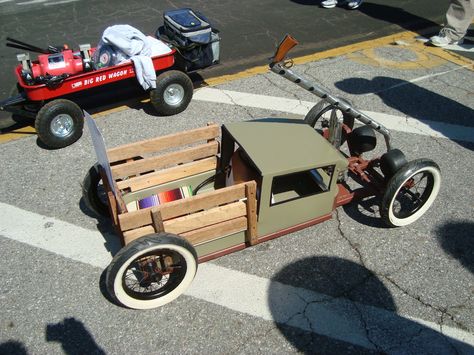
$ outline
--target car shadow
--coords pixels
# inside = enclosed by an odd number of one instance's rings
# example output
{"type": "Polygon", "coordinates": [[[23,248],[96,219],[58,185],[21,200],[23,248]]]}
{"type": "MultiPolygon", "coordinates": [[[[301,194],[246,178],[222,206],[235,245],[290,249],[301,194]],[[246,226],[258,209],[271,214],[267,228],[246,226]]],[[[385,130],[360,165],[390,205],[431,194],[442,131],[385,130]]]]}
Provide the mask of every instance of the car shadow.
{"type": "Polygon", "coordinates": [[[328,256],[317,256],[299,260],[284,267],[273,277],[268,292],[269,308],[278,329],[294,348],[305,354],[321,353],[334,354],[427,353],[471,353],[474,349],[471,345],[441,333],[423,324],[397,314],[397,305],[389,290],[380,277],[362,265],[346,259],[328,256]]]}
{"type": "MultiPolygon", "coordinates": [[[[371,79],[359,78],[353,78],[345,79],[335,83],[336,87],[345,92],[356,95],[373,94],[379,96],[385,105],[391,107],[409,117],[422,121],[430,125],[432,129],[440,133],[449,138],[451,134],[448,128],[444,124],[474,127],[474,110],[471,108],[444,96],[419,86],[411,82],[396,78],[382,76],[378,76],[371,79]]],[[[466,142],[452,139],[462,146],[470,150],[474,150],[474,144],[471,142],[466,142]]]]}
{"type": "Polygon", "coordinates": [[[474,228],[474,221],[462,220],[464,221],[455,221],[447,223],[437,229],[438,241],[442,248],[450,255],[456,259],[468,270],[474,275],[474,236],[473,232],[474,228]]]}

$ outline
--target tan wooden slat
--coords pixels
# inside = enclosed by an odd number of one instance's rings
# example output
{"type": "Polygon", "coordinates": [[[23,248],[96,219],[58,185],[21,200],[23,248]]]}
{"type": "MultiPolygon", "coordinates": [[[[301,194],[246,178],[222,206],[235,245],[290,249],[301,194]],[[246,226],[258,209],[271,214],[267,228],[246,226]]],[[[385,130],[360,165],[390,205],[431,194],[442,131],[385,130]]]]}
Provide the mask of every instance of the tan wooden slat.
{"type": "Polygon", "coordinates": [[[218,152],[218,141],[211,141],[210,143],[199,145],[200,146],[186,148],[179,151],[172,152],[158,156],[155,156],[143,159],[112,166],[111,168],[114,179],[127,176],[138,175],[144,172],[155,170],[171,165],[176,165],[190,162],[194,160],[210,157],[216,155],[218,152]]]}
{"type": "Polygon", "coordinates": [[[246,229],[247,225],[247,217],[240,217],[235,219],[226,221],[221,223],[209,226],[192,231],[181,234],[181,236],[185,237],[191,244],[196,245],[205,242],[213,240],[224,236],[240,232],[246,229]]]}
{"type": "Polygon", "coordinates": [[[154,226],[149,225],[143,227],[131,230],[123,233],[124,245],[126,245],[130,243],[130,242],[143,236],[156,233],[153,227],[154,226]]]}
{"type": "MultiPolygon", "coordinates": [[[[230,220],[217,224],[209,226],[181,234],[181,236],[186,238],[191,244],[195,245],[245,230],[248,222],[246,217],[241,217],[230,220]]],[[[124,239],[124,245],[126,245],[132,241],[141,237],[155,233],[153,226],[146,226],[123,233],[124,239]]]]}
{"type": "Polygon", "coordinates": [[[199,141],[212,139],[219,136],[220,132],[220,127],[217,125],[209,126],[168,135],[142,141],[128,144],[109,149],[107,153],[110,162],[113,162],[127,159],[153,152],[158,152],[166,149],[194,143],[199,141]]]}
{"type": "Polygon", "coordinates": [[[217,207],[204,211],[176,218],[163,222],[165,232],[176,234],[180,234],[211,225],[220,223],[232,219],[244,216],[246,215],[246,203],[239,201],[223,206],[217,207]]]}
{"type": "Polygon", "coordinates": [[[257,208],[256,197],[256,183],[253,181],[246,184],[246,211],[248,224],[246,232],[246,242],[250,245],[254,245],[258,242],[257,223],[257,219],[256,212],[257,208]]]}
{"type": "Polygon", "coordinates": [[[216,169],[217,165],[217,157],[211,157],[170,168],[144,175],[117,182],[118,188],[120,189],[131,188],[132,191],[136,191],[145,188],[158,185],[172,181],[177,180],[204,172],[216,169]]]}
{"type": "Polygon", "coordinates": [[[189,197],[182,200],[172,201],[160,206],[152,207],[119,215],[120,229],[125,231],[146,225],[152,224],[151,211],[153,208],[161,210],[163,220],[165,220],[190,213],[211,208],[220,205],[238,200],[245,197],[245,184],[240,184],[189,197]]]}

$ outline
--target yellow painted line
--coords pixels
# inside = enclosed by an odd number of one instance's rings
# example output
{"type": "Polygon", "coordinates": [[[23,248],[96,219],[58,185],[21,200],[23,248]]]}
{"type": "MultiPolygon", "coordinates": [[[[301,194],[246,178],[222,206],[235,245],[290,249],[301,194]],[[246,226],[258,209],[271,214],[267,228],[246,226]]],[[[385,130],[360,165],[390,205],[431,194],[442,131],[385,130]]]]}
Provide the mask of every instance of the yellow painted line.
{"type": "MultiPolygon", "coordinates": [[[[387,45],[393,43],[397,40],[407,40],[414,37],[416,35],[414,32],[406,31],[403,32],[378,38],[379,39],[369,40],[352,44],[307,55],[296,58],[292,58],[294,64],[305,64],[309,62],[340,56],[359,51],[387,45]]],[[[268,72],[268,65],[255,67],[232,75],[224,75],[219,77],[207,79],[205,82],[208,86],[213,86],[229,82],[230,81],[246,78],[259,74],[263,74],[268,72]]]]}
{"type": "MultiPolygon", "coordinates": [[[[375,48],[389,45],[395,43],[395,41],[406,41],[412,46],[418,48],[418,54],[421,49],[425,52],[437,57],[472,70],[474,69],[474,61],[457,54],[435,47],[428,46],[414,40],[420,34],[409,31],[405,31],[399,33],[361,42],[319,52],[292,59],[295,64],[303,64],[314,61],[340,56],[347,55],[355,52],[367,50],[369,54],[375,48]]],[[[267,65],[257,66],[240,72],[235,74],[224,75],[208,79],[204,81],[203,86],[214,86],[230,82],[236,80],[252,77],[259,74],[268,73],[268,63],[267,65]]],[[[33,127],[25,127],[9,133],[0,134],[0,143],[2,143],[30,135],[35,132],[33,127]]],[[[95,118],[123,111],[129,108],[129,106],[123,105],[95,113],[91,116],[95,118]]],[[[142,104],[150,100],[141,100],[142,104]]]]}
{"type": "Polygon", "coordinates": [[[2,134],[0,136],[0,143],[3,143],[14,140],[19,139],[26,136],[30,136],[34,134],[36,134],[35,128],[31,126],[26,126],[11,132],[2,134]]]}

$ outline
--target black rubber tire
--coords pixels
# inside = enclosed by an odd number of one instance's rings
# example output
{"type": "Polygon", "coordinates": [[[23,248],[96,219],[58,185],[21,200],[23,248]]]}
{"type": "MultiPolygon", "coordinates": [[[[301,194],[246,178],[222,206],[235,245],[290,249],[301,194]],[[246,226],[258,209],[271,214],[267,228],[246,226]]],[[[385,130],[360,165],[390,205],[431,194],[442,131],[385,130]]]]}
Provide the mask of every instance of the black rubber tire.
{"type": "Polygon", "coordinates": [[[150,101],[159,115],[166,116],[177,114],[185,110],[191,101],[193,94],[193,85],[191,79],[183,72],[175,70],[171,70],[160,74],[157,78],[156,89],[150,90],[150,101]],[[176,88],[182,98],[175,102],[167,102],[165,95],[172,88],[176,88]]]}
{"type": "Polygon", "coordinates": [[[380,207],[380,211],[381,217],[386,224],[392,227],[404,226],[414,222],[420,218],[429,208],[433,203],[440,189],[441,177],[439,166],[431,160],[427,159],[417,159],[406,164],[394,174],[388,182],[386,189],[383,195],[380,207]],[[408,211],[404,211],[405,205],[410,205],[408,211]],[[427,184],[423,190],[423,183],[427,184]],[[396,210],[399,204],[401,209],[396,210]]]}
{"type": "Polygon", "coordinates": [[[391,149],[391,150],[383,154],[380,159],[380,168],[384,176],[387,181],[399,170],[408,162],[404,154],[401,150],[397,149],[391,149]]]}
{"type": "Polygon", "coordinates": [[[119,251],[114,257],[106,272],[106,288],[111,297],[123,306],[135,309],[148,309],[161,306],[172,301],[184,292],[191,283],[197,271],[197,254],[193,246],[183,238],[169,233],[159,233],[142,237],[131,242],[119,251]],[[166,275],[160,274],[165,258],[172,258],[172,270],[164,285],[160,285],[166,275]],[[161,256],[160,263],[152,259],[146,260],[147,271],[143,272],[137,264],[139,259],[142,263],[144,258],[156,257],[161,256]],[[127,285],[126,281],[130,281],[130,277],[135,278],[131,285],[127,285]],[[140,275],[140,282],[137,281],[138,275],[140,275]],[[138,287],[138,290],[133,290],[132,287],[138,287]],[[136,266],[132,272],[132,265],[136,266]],[[158,286],[158,289],[154,288],[151,286],[158,286]],[[147,292],[147,287],[152,289],[147,292]],[[145,280],[146,276],[150,280],[145,280]]]}
{"type": "Polygon", "coordinates": [[[91,211],[98,216],[102,216],[106,217],[110,216],[108,206],[107,200],[107,196],[104,188],[102,184],[102,179],[99,170],[99,164],[97,163],[90,168],[88,172],[84,178],[82,186],[82,193],[84,202],[87,208],[91,211]]]}
{"type": "MultiPolygon", "coordinates": [[[[317,127],[318,123],[322,123],[321,117],[327,112],[331,111],[335,107],[322,100],[311,108],[304,118],[304,122],[308,124],[317,130],[322,133],[321,129],[317,127]]],[[[343,112],[342,111],[343,119],[343,123],[347,126],[352,130],[354,126],[354,117],[350,116],[343,112]]],[[[342,140],[341,144],[346,141],[346,134],[342,133],[342,140]]],[[[338,99],[349,105],[351,105],[349,101],[344,99],[340,98],[338,99]]],[[[335,109],[339,111],[341,110],[335,109]]]]}
{"type": "Polygon", "coordinates": [[[63,99],[58,99],[46,103],[39,111],[36,117],[35,126],[39,138],[48,148],[62,148],[70,145],[77,141],[82,136],[84,123],[84,119],[83,112],[78,105],[71,101],[63,99]],[[72,124],[63,135],[58,134],[53,131],[52,124],[63,117],[66,117],[72,124]]]}

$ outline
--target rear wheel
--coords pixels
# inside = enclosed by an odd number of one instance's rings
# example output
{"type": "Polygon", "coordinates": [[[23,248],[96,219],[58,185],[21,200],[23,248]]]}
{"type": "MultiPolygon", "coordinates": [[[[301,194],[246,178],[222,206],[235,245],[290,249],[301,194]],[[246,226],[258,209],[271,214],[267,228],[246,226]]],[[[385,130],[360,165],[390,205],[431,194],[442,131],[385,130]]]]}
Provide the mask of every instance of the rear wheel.
{"type": "MultiPolygon", "coordinates": [[[[316,129],[319,133],[323,134],[324,130],[329,127],[329,119],[328,117],[334,109],[336,115],[343,115],[343,122],[348,128],[352,129],[354,125],[354,118],[341,110],[323,100],[322,100],[311,108],[304,118],[304,122],[308,124],[312,127],[316,129]]],[[[347,139],[346,135],[344,132],[342,135],[342,143],[347,139]]],[[[347,100],[343,99],[338,99],[348,105],[351,105],[347,100]]]]}
{"type": "Polygon", "coordinates": [[[151,90],[150,95],[150,100],[159,115],[167,116],[177,114],[185,110],[192,98],[193,94],[193,85],[191,79],[183,72],[175,70],[171,70],[163,73],[158,76],[157,79],[156,89],[151,90]]]}
{"type": "Polygon", "coordinates": [[[78,105],[71,101],[63,99],[58,99],[47,103],[40,109],[36,117],[35,126],[39,139],[47,146],[51,148],[62,148],[71,145],[82,136],[84,122],[83,113],[78,105]]]}
{"type": "Polygon", "coordinates": [[[86,206],[90,210],[99,216],[109,216],[108,204],[107,199],[107,194],[102,182],[102,178],[100,174],[99,168],[99,164],[97,163],[90,168],[83,181],[82,187],[83,199],[86,206]]]}
{"type": "Polygon", "coordinates": [[[193,280],[197,270],[197,255],[194,248],[184,239],[168,233],[159,233],[140,238],[128,244],[117,253],[108,268],[106,275],[106,286],[109,294],[126,307],[137,309],[148,309],[161,306],[174,300],[186,290],[193,280]]]}
{"type": "Polygon", "coordinates": [[[437,164],[428,159],[417,159],[406,164],[395,173],[389,180],[381,202],[380,211],[381,216],[385,223],[392,227],[405,226],[419,219],[430,207],[433,203],[439,191],[441,178],[440,170],[437,164]]]}

